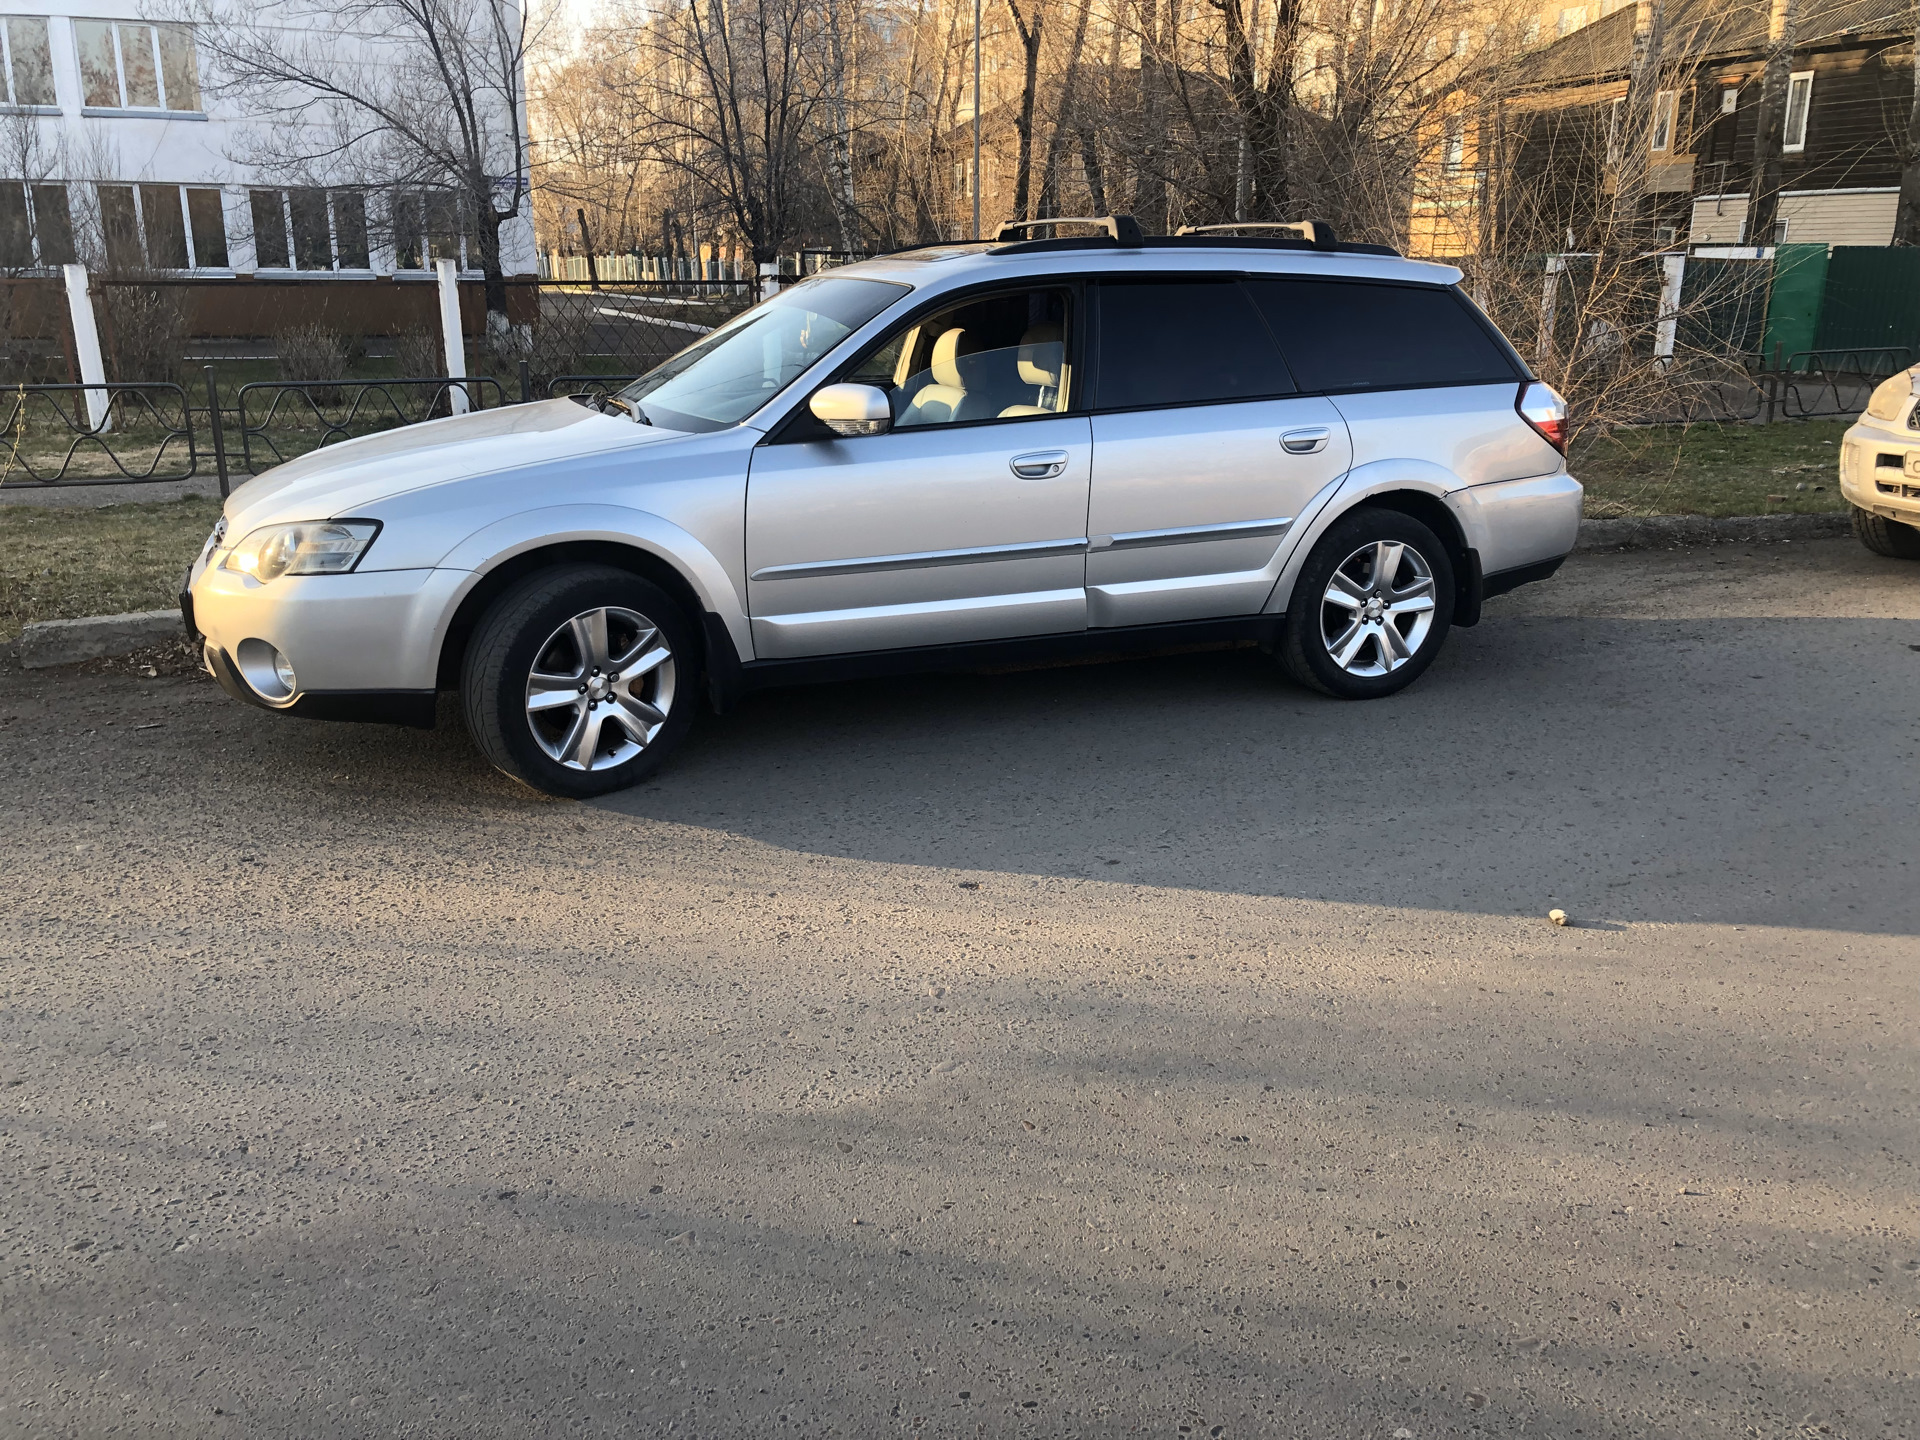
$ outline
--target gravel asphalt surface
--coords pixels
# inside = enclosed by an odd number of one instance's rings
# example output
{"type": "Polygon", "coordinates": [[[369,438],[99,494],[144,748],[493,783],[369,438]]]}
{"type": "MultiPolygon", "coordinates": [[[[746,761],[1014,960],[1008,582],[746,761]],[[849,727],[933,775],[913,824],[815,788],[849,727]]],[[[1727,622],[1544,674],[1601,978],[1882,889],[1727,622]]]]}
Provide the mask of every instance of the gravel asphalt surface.
{"type": "Polygon", "coordinates": [[[229,702],[204,678],[113,669],[0,674],[0,1436],[691,1436],[1906,1437],[1920,1432],[1920,845],[1920,569],[1837,542],[1574,557],[1558,579],[1495,601],[1409,694],[1364,706],[1309,697],[1253,652],[771,693],[708,722],[656,782],[593,805],[544,801],[487,770],[457,724],[428,734],[284,720],[229,702]]]}

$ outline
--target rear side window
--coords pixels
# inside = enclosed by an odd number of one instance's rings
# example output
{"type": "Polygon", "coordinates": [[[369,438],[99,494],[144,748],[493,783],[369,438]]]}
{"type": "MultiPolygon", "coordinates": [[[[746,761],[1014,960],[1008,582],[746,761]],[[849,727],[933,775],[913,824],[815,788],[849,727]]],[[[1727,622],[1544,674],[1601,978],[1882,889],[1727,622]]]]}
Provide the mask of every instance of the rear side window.
{"type": "Polygon", "coordinates": [[[1451,289],[1363,283],[1277,279],[1249,281],[1247,285],[1268,321],[1302,390],[1315,392],[1424,387],[1514,380],[1519,377],[1506,352],[1451,289]]]}
{"type": "Polygon", "coordinates": [[[1282,358],[1243,285],[1236,281],[1104,283],[1098,289],[1100,312],[1095,405],[1103,410],[1166,406],[1249,399],[1292,393],[1295,389],[1282,358]]]}

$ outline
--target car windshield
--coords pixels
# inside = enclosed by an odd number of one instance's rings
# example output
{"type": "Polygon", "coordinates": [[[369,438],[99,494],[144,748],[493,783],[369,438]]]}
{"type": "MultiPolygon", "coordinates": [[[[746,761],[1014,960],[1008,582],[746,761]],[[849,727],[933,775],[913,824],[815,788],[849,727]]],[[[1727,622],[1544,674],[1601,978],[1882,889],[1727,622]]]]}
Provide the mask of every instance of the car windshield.
{"type": "Polygon", "coordinates": [[[736,424],[761,407],[860,326],[910,292],[908,286],[850,277],[818,276],[796,284],[729,321],[621,391],[619,399],[634,410],[637,419],[676,430],[710,431],[736,424]]]}

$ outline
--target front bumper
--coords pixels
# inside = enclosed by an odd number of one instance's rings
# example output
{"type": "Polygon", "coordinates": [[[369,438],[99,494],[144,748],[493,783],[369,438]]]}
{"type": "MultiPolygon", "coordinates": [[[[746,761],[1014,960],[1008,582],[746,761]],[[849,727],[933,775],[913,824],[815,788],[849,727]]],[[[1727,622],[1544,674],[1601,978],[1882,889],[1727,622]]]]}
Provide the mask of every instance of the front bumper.
{"type": "Polygon", "coordinates": [[[1848,430],[1843,441],[1840,474],[1842,495],[1854,506],[1896,521],[1920,525],[1920,432],[1883,426],[1865,419],[1848,430]]]}
{"type": "Polygon", "coordinates": [[[315,718],[366,719],[425,726],[432,724],[440,638],[469,572],[438,569],[355,572],[348,575],[285,577],[263,584],[237,573],[197,564],[181,595],[183,619],[200,640],[208,670],[230,694],[264,708],[315,718]],[[234,658],[244,640],[265,641],[286,656],[297,676],[295,693],[281,700],[263,696],[248,684],[234,658]]]}

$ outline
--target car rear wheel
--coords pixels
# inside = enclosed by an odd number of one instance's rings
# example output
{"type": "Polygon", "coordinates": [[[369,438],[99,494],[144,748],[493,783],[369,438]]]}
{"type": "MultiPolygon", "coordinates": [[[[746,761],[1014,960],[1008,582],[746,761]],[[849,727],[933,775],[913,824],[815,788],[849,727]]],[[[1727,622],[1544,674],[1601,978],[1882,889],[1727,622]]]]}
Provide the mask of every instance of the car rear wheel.
{"type": "Polygon", "coordinates": [[[1448,552],[1430,528],[1402,512],[1364,507],[1338,520],[1313,548],[1295,584],[1280,654],[1284,669],[1302,684],[1341,699],[1379,698],[1402,690],[1421,675],[1439,651],[1451,622],[1455,580],[1448,552]]]}
{"type": "Polygon", "coordinates": [[[1852,510],[1852,529],[1857,539],[1872,553],[1892,558],[1920,559],[1920,529],[1876,514],[1856,506],[1852,510]]]}
{"type": "Polygon", "coordinates": [[[463,663],[463,702],[470,730],[483,752],[502,771],[546,794],[571,798],[596,796],[633,785],[659,768],[690,728],[696,692],[697,651],[692,627],[681,606],[655,584],[613,567],[577,565],[537,573],[500,596],[476,628],[463,663]]]}

